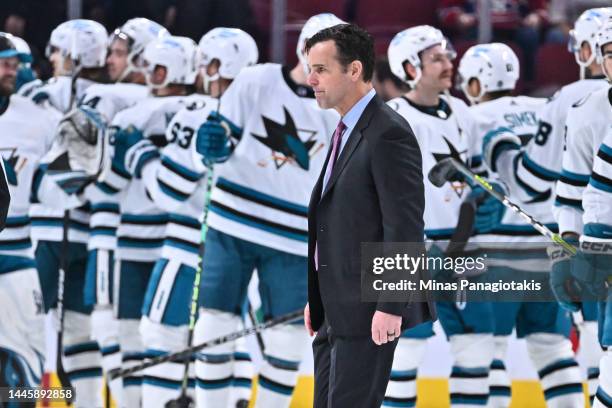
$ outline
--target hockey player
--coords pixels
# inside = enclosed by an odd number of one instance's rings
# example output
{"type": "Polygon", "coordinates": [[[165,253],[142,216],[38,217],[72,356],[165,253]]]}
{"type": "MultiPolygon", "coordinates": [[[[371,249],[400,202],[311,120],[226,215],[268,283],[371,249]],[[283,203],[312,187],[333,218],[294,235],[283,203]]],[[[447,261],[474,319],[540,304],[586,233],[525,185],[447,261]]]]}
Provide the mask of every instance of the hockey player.
{"type": "MultiPolygon", "coordinates": [[[[157,152],[142,159],[142,169],[140,178],[154,204],[168,214],[168,222],[160,259],[156,262],[145,297],[140,332],[147,353],[162,353],[178,351],[188,346],[188,334],[189,313],[196,268],[200,267],[200,223],[207,186],[206,169],[200,158],[194,155],[195,132],[218,107],[218,100],[207,96],[180,110],[171,120],[166,131],[167,146],[157,149],[149,139],[131,137],[127,150],[149,150],[157,152]]],[[[202,37],[199,47],[203,54],[201,71],[205,79],[206,88],[214,90],[215,95],[219,96],[243,67],[253,65],[257,62],[258,54],[256,43],[251,36],[239,29],[215,28],[202,37]]],[[[178,397],[184,376],[185,364],[179,361],[159,365],[145,371],[143,382],[143,407],[164,407],[167,402],[178,397]]],[[[248,405],[252,372],[239,377],[248,385],[241,399],[248,405]]]]}
{"type": "MultiPolygon", "coordinates": [[[[567,121],[567,147],[563,154],[562,173],[571,177],[561,178],[557,185],[557,195],[568,199],[562,205],[555,207],[560,232],[569,239],[580,237],[580,253],[570,261],[569,274],[564,277],[569,280],[574,279],[587,291],[607,290],[607,303],[599,305],[598,316],[600,333],[599,338],[601,346],[608,349],[601,359],[599,366],[599,386],[596,392],[594,407],[607,407],[612,405],[611,355],[609,350],[611,344],[610,315],[610,281],[606,279],[610,277],[609,231],[610,187],[609,157],[610,125],[612,118],[612,102],[610,98],[610,86],[593,92],[569,110],[567,121]],[[600,283],[593,288],[594,279],[601,279],[600,283]]],[[[602,27],[596,39],[596,58],[609,82],[612,83],[612,21],[608,20],[602,27]]],[[[571,301],[573,293],[566,293],[567,298],[571,301]]]]}
{"type": "Polygon", "coordinates": [[[32,53],[30,48],[26,41],[19,37],[15,36],[11,36],[10,39],[12,41],[20,55],[21,61],[17,73],[15,89],[17,93],[24,85],[28,84],[28,86],[34,82],[41,82],[36,80],[36,75],[32,68],[31,64],[33,60],[32,53]]]}
{"type": "MultiPolygon", "coordinates": [[[[539,129],[524,149],[520,150],[520,145],[510,139],[504,144],[504,132],[487,139],[487,143],[483,148],[485,160],[491,160],[487,164],[496,168],[500,177],[506,181],[512,195],[526,202],[539,199],[555,193],[554,184],[560,178],[569,182],[587,185],[584,177],[579,181],[573,173],[562,174],[561,159],[564,149],[566,129],[566,120],[571,107],[592,92],[607,87],[600,64],[595,59],[595,43],[599,29],[612,13],[612,8],[597,8],[585,11],[578,19],[572,31],[570,46],[585,78],[561,88],[543,108],[539,116],[539,129]]],[[[578,304],[571,302],[563,292],[564,271],[567,271],[569,259],[555,261],[551,274],[552,286],[562,289],[554,292],[563,307],[573,312],[572,316],[580,334],[581,351],[587,368],[589,393],[592,399],[597,387],[598,364],[601,354],[597,341],[597,330],[595,305],[591,303],[578,304]]],[[[559,209],[562,218],[575,218],[573,207],[580,207],[580,196],[570,197],[558,192],[555,198],[555,208],[559,209]]],[[[566,222],[556,218],[561,224],[566,222]]]]}
{"type": "MultiPolygon", "coordinates": [[[[104,184],[92,183],[82,191],[80,197],[83,202],[88,202],[91,210],[91,216],[89,221],[90,237],[87,247],[89,251],[85,287],[85,304],[94,306],[91,325],[93,339],[97,341],[101,349],[103,369],[107,372],[122,365],[118,341],[118,325],[112,314],[112,285],[114,251],[116,247],[116,229],[119,223],[119,210],[118,203],[108,200],[104,184]]],[[[158,38],[169,36],[168,31],[158,24],[145,18],[135,18],[129,20],[111,34],[106,66],[109,78],[116,84],[97,84],[87,88],[79,103],[92,109],[104,123],[110,123],[118,112],[131,106],[149,95],[149,89],[144,85],[145,81],[142,64],[142,52],[148,43],[158,38]]],[[[121,379],[117,378],[109,383],[114,400],[121,407],[121,379]]],[[[85,134],[90,129],[88,119],[74,122],[83,124],[85,128],[77,130],[85,134]]],[[[74,114],[86,115],[81,110],[74,114]]]]}
{"type": "MultiPolygon", "coordinates": [[[[196,44],[188,38],[168,36],[151,41],[144,49],[143,58],[146,69],[146,81],[153,95],[118,113],[112,121],[110,137],[114,144],[111,154],[111,164],[103,169],[98,182],[109,196],[109,203],[113,200],[120,205],[121,217],[117,233],[117,242],[114,286],[117,288],[113,301],[119,323],[119,341],[125,367],[137,364],[145,359],[144,346],[138,328],[145,293],[155,262],[159,259],[167,222],[167,214],[155,206],[141,177],[142,166],[150,156],[157,153],[157,148],[140,145],[133,146],[128,142],[136,136],[149,138],[154,144],[164,145],[166,141],[164,134],[168,123],[179,109],[191,103],[188,95],[192,92],[197,72],[198,56],[196,44]]],[[[137,407],[141,405],[141,391],[142,375],[123,378],[123,391],[122,401],[125,407],[137,407]]]]}
{"type": "MultiPolygon", "coordinates": [[[[3,312],[0,318],[0,387],[39,387],[43,372],[44,344],[44,317],[41,287],[38,279],[30,235],[30,221],[28,216],[29,198],[33,176],[39,161],[51,144],[49,129],[53,129],[57,124],[57,117],[37,106],[27,99],[14,94],[16,78],[20,55],[7,34],[0,32],[0,131],[3,136],[0,141],[0,156],[3,172],[1,183],[10,193],[10,203],[5,229],[0,232],[0,300],[3,312]]],[[[3,192],[3,200],[8,199],[3,192]]]]}
{"type": "MultiPolygon", "coordinates": [[[[51,149],[42,161],[35,175],[31,200],[32,237],[36,242],[36,258],[46,312],[57,303],[58,295],[58,283],[59,269],[63,268],[65,275],[63,282],[63,307],[65,317],[63,328],[63,365],[76,391],[75,406],[80,407],[102,406],[101,354],[97,343],[90,339],[90,314],[93,307],[84,304],[83,294],[87,257],[87,242],[89,238],[89,210],[84,206],[65,211],[71,198],[58,184],[69,185],[82,178],[82,173],[69,171],[73,164],[64,160],[67,156],[63,138],[56,138],[51,149]],[[50,174],[57,171],[60,178],[52,181],[50,174]]],[[[52,79],[31,94],[32,100],[47,108],[66,113],[74,106],[87,88],[104,78],[104,69],[108,36],[103,26],[91,20],[71,20],[60,25],[51,35],[50,46],[54,67],[61,76],[52,79]]],[[[58,134],[65,130],[58,129],[58,134]]],[[[64,126],[68,123],[62,120],[64,126]]]]}
{"type": "MultiPolygon", "coordinates": [[[[612,279],[612,242],[610,238],[612,234],[612,210],[612,134],[608,125],[606,136],[593,159],[595,163],[582,199],[584,211],[583,217],[584,227],[580,240],[581,251],[572,261],[572,274],[586,287],[600,295],[600,301],[598,305],[598,318],[600,333],[599,340],[604,352],[599,365],[600,370],[599,383],[592,406],[596,408],[612,407],[612,290],[610,286],[612,279]]],[[[612,43],[609,43],[602,55],[606,62],[606,71],[612,72],[612,43]]],[[[608,35],[606,41],[612,41],[612,36],[608,35]]],[[[605,105],[608,111],[610,105],[605,105]]],[[[609,112],[605,117],[610,118],[609,112]]]]}
{"type": "MultiPolygon", "coordinates": [[[[198,130],[195,148],[206,164],[221,163],[215,167],[216,184],[212,192],[201,288],[201,307],[193,341],[199,343],[236,330],[239,326],[248,284],[256,267],[265,320],[302,308],[306,298],[307,206],[310,194],[325,158],[326,146],[339,118],[333,113],[318,109],[311,87],[306,86],[305,41],[321,29],[341,23],[333,14],[320,14],[310,18],[303,27],[297,44],[298,64],[292,69],[275,64],[265,64],[243,69],[220,99],[220,106],[198,130]],[[224,132],[227,126],[232,133],[224,132]]],[[[302,325],[293,324],[272,329],[262,334],[265,350],[264,361],[258,377],[257,407],[288,407],[297,378],[298,367],[307,343],[307,336],[302,325]]],[[[198,354],[196,364],[198,407],[226,407],[231,383],[233,344],[227,343],[198,354]]]]}
{"type": "MultiPolygon", "coordinates": [[[[454,51],[441,32],[430,26],[417,26],[398,33],[392,40],[388,50],[391,72],[411,86],[411,92],[387,102],[410,123],[419,142],[423,159],[423,171],[425,180],[430,169],[441,159],[451,157],[477,168],[479,152],[476,148],[481,124],[460,99],[441,94],[447,92],[452,82],[454,51]]],[[[464,310],[460,310],[452,303],[440,302],[438,308],[441,323],[449,339],[454,360],[450,382],[451,406],[481,406],[487,403],[489,367],[493,358],[493,331],[492,310],[489,303],[468,303],[464,310]]],[[[414,406],[416,398],[416,375],[424,350],[427,337],[433,334],[430,326],[409,330],[403,333],[396,350],[391,377],[383,405],[392,406],[399,403],[414,406]]],[[[425,231],[427,239],[434,242],[429,254],[442,252],[457,223],[459,206],[470,193],[470,187],[462,182],[454,182],[438,188],[425,181],[426,206],[425,211],[425,231]]],[[[497,209],[497,218],[502,213],[497,209]]]]}
{"type": "MultiPolygon", "coordinates": [[[[503,361],[509,337],[516,325],[517,337],[526,339],[528,353],[540,377],[548,407],[579,406],[584,402],[581,375],[568,337],[571,324],[569,313],[560,308],[557,303],[528,301],[515,298],[493,303],[495,323],[495,358],[491,366],[489,407],[507,407],[510,403],[510,383],[503,361]]],[[[519,77],[519,60],[509,46],[499,43],[472,46],[464,55],[458,69],[461,88],[466,96],[474,105],[471,109],[479,116],[493,119],[491,131],[484,139],[498,132],[507,132],[516,135],[515,143],[526,144],[538,130],[538,111],[546,100],[522,96],[514,97],[510,96],[519,77]]],[[[488,273],[509,281],[515,279],[534,279],[547,285],[549,278],[549,262],[546,250],[549,240],[541,235],[514,212],[507,211],[499,225],[487,233],[474,237],[480,248],[492,250],[487,256],[490,263],[488,273]],[[529,250],[529,258],[527,262],[520,255],[529,250]]],[[[550,209],[554,197],[549,197],[523,204],[522,208],[541,222],[547,224],[552,230],[556,228],[550,209]]]]}

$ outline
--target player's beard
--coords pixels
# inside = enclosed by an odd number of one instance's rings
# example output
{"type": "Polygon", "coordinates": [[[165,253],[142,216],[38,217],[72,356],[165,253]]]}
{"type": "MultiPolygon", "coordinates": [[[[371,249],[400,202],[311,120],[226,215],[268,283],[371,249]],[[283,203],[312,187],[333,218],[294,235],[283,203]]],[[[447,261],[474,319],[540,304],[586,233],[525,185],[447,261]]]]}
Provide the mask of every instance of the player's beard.
{"type": "Polygon", "coordinates": [[[10,75],[6,75],[0,78],[0,96],[3,97],[7,97],[14,93],[15,88],[16,76],[10,75]]]}

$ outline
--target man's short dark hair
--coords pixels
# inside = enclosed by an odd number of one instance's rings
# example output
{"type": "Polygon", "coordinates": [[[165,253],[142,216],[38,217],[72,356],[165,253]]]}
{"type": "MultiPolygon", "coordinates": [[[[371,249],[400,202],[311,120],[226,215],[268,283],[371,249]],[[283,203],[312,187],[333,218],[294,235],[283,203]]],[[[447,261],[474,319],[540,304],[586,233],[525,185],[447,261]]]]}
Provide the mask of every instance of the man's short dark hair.
{"type": "Polygon", "coordinates": [[[335,42],[337,53],[337,58],[340,64],[345,67],[352,62],[357,60],[361,62],[363,67],[363,78],[365,82],[370,82],[372,79],[375,61],[374,44],[372,36],[365,30],[353,24],[339,24],[320,31],[307,40],[305,47],[307,53],[317,43],[331,40],[335,42]]]}

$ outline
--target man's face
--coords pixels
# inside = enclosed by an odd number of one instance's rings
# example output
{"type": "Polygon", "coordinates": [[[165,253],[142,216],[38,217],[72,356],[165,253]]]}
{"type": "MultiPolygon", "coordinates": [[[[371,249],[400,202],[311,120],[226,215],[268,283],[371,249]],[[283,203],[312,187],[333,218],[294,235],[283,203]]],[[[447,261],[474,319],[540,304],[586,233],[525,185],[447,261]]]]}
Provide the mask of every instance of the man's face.
{"type": "Polygon", "coordinates": [[[50,54],[49,59],[52,65],[53,69],[53,76],[56,77],[69,74],[71,70],[72,66],[70,59],[63,56],[61,52],[58,48],[54,48],[50,54]]]}
{"type": "Polygon", "coordinates": [[[453,66],[451,58],[448,51],[443,48],[438,44],[423,51],[421,54],[422,76],[419,82],[419,86],[441,92],[448,90],[452,85],[453,66]]]}
{"type": "Polygon", "coordinates": [[[609,80],[612,80],[612,43],[607,43],[609,44],[605,44],[602,48],[602,53],[604,58],[603,63],[603,69],[605,74],[609,80]]]}
{"type": "Polygon", "coordinates": [[[112,81],[118,81],[123,72],[127,69],[128,63],[128,55],[129,51],[127,42],[125,40],[117,38],[111,43],[106,61],[109,76],[112,81]]]}
{"type": "Polygon", "coordinates": [[[309,69],[309,73],[307,79],[308,84],[314,89],[316,99],[318,104],[321,108],[326,109],[337,107],[349,89],[354,83],[351,79],[349,72],[339,62],[336,57],[337,53],[335,43],[331,40],[320,42],[315,44],[310,50],[307,57],[309,69]]]}
{"type": "Polygon", "coordinates": [[[0,96],[10,96],[14,92],[15,88],[15,84],[18,66],[19,66],[19,60],[15,57],[8,58],[4,58],[0,59],[0,96]]]}

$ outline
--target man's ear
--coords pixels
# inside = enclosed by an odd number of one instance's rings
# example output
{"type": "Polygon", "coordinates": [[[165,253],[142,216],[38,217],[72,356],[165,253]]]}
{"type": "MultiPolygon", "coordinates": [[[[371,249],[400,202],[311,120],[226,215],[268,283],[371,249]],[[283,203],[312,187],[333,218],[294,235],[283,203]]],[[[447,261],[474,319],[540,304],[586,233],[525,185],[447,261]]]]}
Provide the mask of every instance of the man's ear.
{"type": "Polygon", "coordinates": [[[581,45],[579,53],[580,58],[584,61],[587,61],[591,56],[593,51],[588,43],[589,42],[584,41],[581,45]]]}
{"type": "Polygon", "coordinates": [[[351,75],[351,79],[355,81],[359,80],[362,76],[363,70],[363,65],[361,61],[357,60],[355,60],[350,63],[348,67],[348,71],[349,71],[351,75]]]}
{"type": "Polygon", "coordinates": [[[416,69],[411,63],[407,62],[405,62],[403,68],[410,80],[416,78],[417,73],[416,69]]]}

